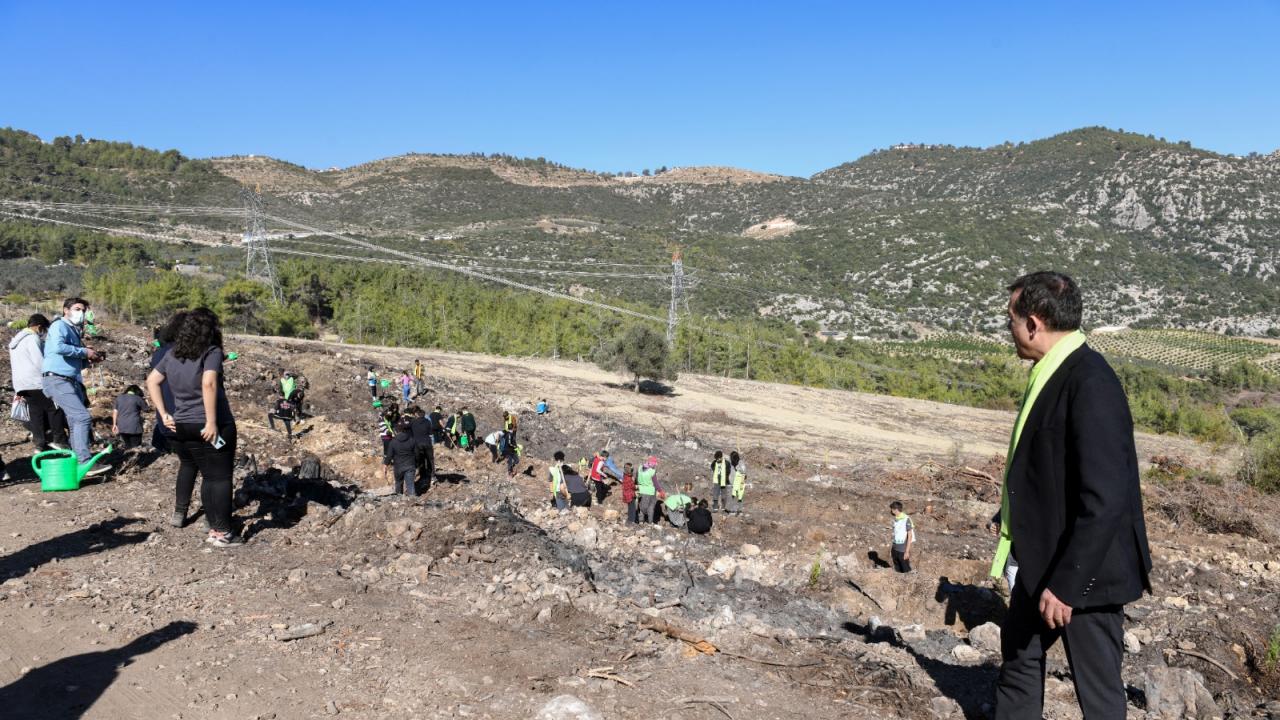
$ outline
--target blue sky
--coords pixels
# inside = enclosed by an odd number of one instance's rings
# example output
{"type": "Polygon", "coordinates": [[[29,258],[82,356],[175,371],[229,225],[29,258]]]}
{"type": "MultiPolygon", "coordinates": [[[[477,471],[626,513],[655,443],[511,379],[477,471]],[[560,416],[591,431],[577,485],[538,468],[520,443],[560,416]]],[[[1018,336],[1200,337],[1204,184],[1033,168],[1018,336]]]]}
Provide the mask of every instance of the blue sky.
{"type": "Polygon", "coordinates": [[[862,3],[854,2],[418,3],[76,3],[0,1],[0,124],[32,131],[47,139],[64,134],[128,141],[196,156],[264,153],[311,167],[345,166],[403,152],[503,152],[612,171],[712,163],[805,176],[891,144],[910,141],[979,145],[1034,139],[1081,126],[1100,125],[1153,134],[1229,154],[1280,149],[1280,2],[862,3]]]}

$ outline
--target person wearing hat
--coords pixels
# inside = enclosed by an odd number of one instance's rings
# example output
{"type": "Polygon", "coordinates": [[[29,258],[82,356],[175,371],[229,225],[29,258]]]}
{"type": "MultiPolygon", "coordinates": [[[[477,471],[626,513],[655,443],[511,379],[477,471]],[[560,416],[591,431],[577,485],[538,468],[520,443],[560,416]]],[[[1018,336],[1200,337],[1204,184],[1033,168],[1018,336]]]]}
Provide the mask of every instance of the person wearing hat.
{"type": "Polygon", "coordinates": [[[396,494],[402,494],[412,497],[416,496],[416,477],[418,464],[417,445],[412,432],[411,419],[406,416],[398,419],[395,424],[395,434],[386,444],[384,452],[384,464],[392,467],[394,482],[392,491],[396,494]]]}
{"type": "Polygon", "coordinates": [[[645,523],[651,524],[654,520],[654,509],[659,496],[662,492],[661,487],[656,478],[656,467],[659,460],[654,456],[649,456],[644,462],[640,471],[637,476],[637,487],[636,491],[639,502],[639,513],[645,523]]]}
{"type": "Polygon", "coordinates": [[[24,329],[15,335],[9,344],[12,384],[18,398],[27,404],[29,417],[27,427],[38,452],[48,450],[51,446],[63,448],[67,446],[67,422],[64,414],[44,393],[42,387],[42,372],[44,339],[51,322],[43,315],[38,313],[30,316],[24,329]]]}

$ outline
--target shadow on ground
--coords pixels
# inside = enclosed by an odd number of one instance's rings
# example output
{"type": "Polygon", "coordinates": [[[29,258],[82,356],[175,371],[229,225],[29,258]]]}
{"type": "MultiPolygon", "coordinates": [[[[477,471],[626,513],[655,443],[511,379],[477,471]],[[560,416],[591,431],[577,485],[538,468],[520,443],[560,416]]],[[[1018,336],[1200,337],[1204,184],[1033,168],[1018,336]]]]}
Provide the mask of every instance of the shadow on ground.
{"type": "Polygon", "coordinates": [[[0,582],[10,579],[19,578],[55,559],[62,560],[100,552],[125,545],[143,542],[150,536],[150,531],[139,531],[121,532],[123,527],[142,522],[138,519],[118,516],[85,528],[36,543],[0,559],[0,582]]]}
{"type": "Polygon", "coordinates": [[[135,658],[179,637],[193,632],[198,628],[194,622],[178,621],[152,631],[119,648],[76,655],[58,660],[29,672],[0,690],[0,707],[6,720],[77,720],[93,705],[114,682],[121,669],[132,663],[135,658]]]}

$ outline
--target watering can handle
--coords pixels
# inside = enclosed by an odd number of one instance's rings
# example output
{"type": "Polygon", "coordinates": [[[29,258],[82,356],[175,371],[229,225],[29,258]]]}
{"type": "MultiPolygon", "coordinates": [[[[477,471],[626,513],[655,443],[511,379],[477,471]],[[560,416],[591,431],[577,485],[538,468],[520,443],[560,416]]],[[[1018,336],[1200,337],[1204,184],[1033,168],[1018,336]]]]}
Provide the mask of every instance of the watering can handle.
{"type": "Polygon", "coordinates": [[[31,464],[34,472],[39,473],[40,465],[45,457],[50,454],[49,450],[44,452],[38,453],[31,458],[31,464]]]}

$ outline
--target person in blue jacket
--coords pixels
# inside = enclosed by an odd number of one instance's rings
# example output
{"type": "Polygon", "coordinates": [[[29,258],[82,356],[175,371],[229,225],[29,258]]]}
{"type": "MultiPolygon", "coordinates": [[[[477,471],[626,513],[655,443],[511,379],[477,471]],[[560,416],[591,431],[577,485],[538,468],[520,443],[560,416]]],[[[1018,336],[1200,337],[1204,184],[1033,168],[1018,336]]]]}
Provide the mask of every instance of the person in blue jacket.
{"type": "MultiPolygon", "coordinates": [[[[105,355],[85,346],[82,337],[88,302],[82,298],[72,297],[64,300],[62,316],[52,323],[47,335],[42,366],[42,387],[44,394],[64,412],[71,430],[70,445],[80,463],[88,462],[92,455],[90,448],[92,418],[88,408],[87,394],[82,378],[82,370],[89,365],[105,359],[105,355]]],[[[110,465],[100,463],[88,472],[88,477],[110,472],[110,465]]]]}

